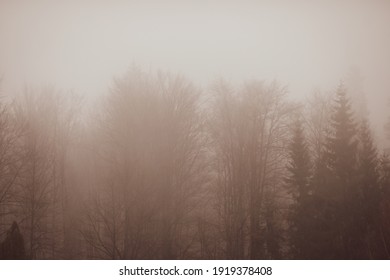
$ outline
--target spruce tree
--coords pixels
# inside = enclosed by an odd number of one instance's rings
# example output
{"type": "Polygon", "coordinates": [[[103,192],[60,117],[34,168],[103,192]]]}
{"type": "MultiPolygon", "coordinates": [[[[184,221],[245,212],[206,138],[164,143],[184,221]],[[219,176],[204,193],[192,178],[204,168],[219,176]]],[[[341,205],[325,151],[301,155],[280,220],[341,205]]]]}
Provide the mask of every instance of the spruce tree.
{"type": "Polygon", "coordinates": [[[381,255],[376,257],[383,259],[390,259],[390,157],[388,153],[383,153],[380,159],[380,166],[379,170],[380,176],[380,188],[381,192],[380,205],[380,216],[379,220],[380,224],[380,247],[382,248],[381,255]]]}
{"type": "Polygon", "coordinates": [[[331,221],[333,243],[332,244],[334,254],[331,258],[340,259],[345,259],[358,258],[359,253],[354,252],[361,246],[360,240],[357,236],[356,220],[357,210],[359,207],[359,192],[356,186],[356,176],[357,166],[356,157],[357,151],[356,126],[354,122],[350,103],[344,86],[341,83],[337,91],[331,121],[331,133],[327,141],[326,165],[330,172],[330,177],[328,181],[327,188],[328,199],[332,208],[326,215],[331,221]]]}
{"type": "Polygon", "coordinates": [[[332,127],[332,134],[328,139],[328,150],[330,158],[330,166],[337,180],[342,184],[343,192],[343,199],[347,195],[348,187],[351,187],[351,179],[355,172],[356,162],[357,141],[356,136],[356,126],[353,119],[353,114],[351,110],[351,106],[346,94],[346,90],[342,83],[337,91],[331,125],[332,127]]]}
{"type": "Polygon", "coordinates": [[[295,189],[294,193],[298,202],[304,199],[309,193],[309,186],[310,164],[310,160],[308,148],[305,139],[301,120],[297,120],[294,125],[292,141],[291,141],[289,149],[290,160],[289,164],[287,168],[290,174],[290,176],[286,179],[289,186],[295,189]]]}
{"type": "Polygon", "coordinates": [[[297,120],[294,125],[292,141],[291,141],[289,149],[289,163],[287,167],[288,175],[286,182],[289,189],[293,196],[293,203],[290,215],[290,226],[291,224],[290,238],[292,257],[300,259],[305,259],[310,258],[309,248],[310,246],[307,241],[310,234],[310,209],[309,204],[310,196],[312,193],[309,187],[310,169],[310,160],[308,148],[305,139],[301,120],[297,120]]]}
{"type": "Polygon", "coordinates": [[[379,222],[380,212],[380,207],[379,171],[378,171],[379,161],[376,148],[373,141],[367,119],[363,120],[360,126],[359,134],[358,171],[358,185],[361,196],[360,197],[360,206],[357,210],[356,222],[359,230],[355,233],[360,236],[361,240],[365,240],[364,245],[364,250],[361,251],[361,257],[368,259],[377,258],[381,253],[380,242],[378,242],[380,221],[379,222]]]}
{"type": "Polygon", "coordinates": [[[362,185],[368,189],[363,190],[363,192],[367,192],[371,189],[378,188],[378,175],[378,154],[372,138],[370,128],[367,120],[363,120],[360,127],[359,136],[360,147],[359,150],[359,174],[361,179],[360,181],[362,185]]]}

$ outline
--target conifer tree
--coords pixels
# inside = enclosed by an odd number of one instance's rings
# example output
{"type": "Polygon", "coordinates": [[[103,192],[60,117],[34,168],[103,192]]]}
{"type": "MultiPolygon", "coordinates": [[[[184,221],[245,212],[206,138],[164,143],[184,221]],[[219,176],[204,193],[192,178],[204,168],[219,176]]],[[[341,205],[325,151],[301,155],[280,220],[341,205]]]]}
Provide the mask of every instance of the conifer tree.
{"type": "MultiPolygon", "coordinates": [[[[362,121],[359,133],[360,148],[359,151],[359,172],[361,179],[362,185],[368,188],[378,188],[378,157],[377,150],[374,144],[368,122],[367,120],[362,121]]],[[[364,193],[368,190],[363,190],[364,193]]]]}
{"type": "Polygon", "coordinates": [[[329,161],[329,168],[332,176],[330,187],[332,195],[331,200],[335,201],[335,211],[334,215],[335,219],[334,227],[334,231],[337,232],[335,246],[335,258],[348,259],[360,258],[364,257],[362,251],[362,241],[359,232],[360,231],[357,220],[360,214],[359,209],[361,207],[359,190],[356,181],[357,161],[356,157],[357,153],[357,132],[350,103],[344,86],[341,83],[337,91],[331,125],[332,129],[332,133],[328,140],[327,148],[329,161]]]}
{"type": "Polygon", "coordinates": [[[326,145],[326,151],[323,159],[328,178],[325,178],[319,187],[319,191],[323,203],[323,207],[320,219],[321,226],[326,229],[327,241],[326,247],[329,248],[329,255],[324,258],[341,259],[348,259],[357,257],[356,249],[361,247],[360,238],[357,237],[356,218],[359,206],[359,192],[356,185],[357,163],[356,159],[357,149],[357,133],[349,100],[346,93],[346,89],[342,83],[337,89],[331,122],[331,130],[326,145]]]}
{"type": "Polygon", "coordinates": [[[309,187],[310,161],[308,148],[305,140],[304,133],[301,120],[297,120],[294,125],[293,133],[293,137],[290,146],[290,162],[288,168],[287,168],[290,173],[290,175],[287,179],[288,184],[296,189],[296,194],[298,202],[303,199],[308,195],[309,191],[308,187],[309,187]]]}
{"type": "Polygon", "coordinates": [[[358,185],[361,196],[360,207],[358,211],[360,219],[356,221],[358,224],[360,230],[355,234],[359,234],[361,239],[366,240],[362,257],[371,259],[376,257],[380,252],[380,242],[378,242],[380,222],[379,220],[380,214],[379,204],[380,200],[379,178],[378,167],[379,161],[376,148],[373,142],[368,122],[367,120],[363,120],[360,127],[359,134],[359,144],[358,177],[358,185]]]}
{"type": "Polygon", "coordinates": [[[351,184],[350,180],[355,171],[356,163],[357,140],[356,139],[356,126],[353,120],[353,115],[351,110],[351,106],[346,94],[346,90],[341,83],[337,91],[333,114],[331,123],[332,129],[332,134],[328,139],[328,150],[330,158],[330,167],[333,171],[336,177],[344,186],[344,191],[347,191],[347,189],[351,184]]]}
{"type": "Polygon", "coordinates": [[[379,180],[381,193],[380,204],[380,230],[380,237],[379,235],[381,241],[380,245],[382,249],[382,254],[375,257],[385,259],[390,259],[390,157],[388,153],[383,153],[382,157],[381,155],[379,166],[380,165],[379,171],[380,175],[380,182],[379,180]]]}
{"type": "Polygon", "coordinates": [[[288,177],[286,179],[286,183],[292,195],[294,200],[290,214],[291,232],[290,238],[292,254],[294,258],[304,259],[309,258],[307,236],[308,238],[310,227],[309,202],[311,192],[309,188],[310,168],[310,160],[308,148],[305,139],[301,120],[297,120],[294,124],[292,140],[289,149],[289,156],[290,160],[287,169],[289,173],[288,177]]]}

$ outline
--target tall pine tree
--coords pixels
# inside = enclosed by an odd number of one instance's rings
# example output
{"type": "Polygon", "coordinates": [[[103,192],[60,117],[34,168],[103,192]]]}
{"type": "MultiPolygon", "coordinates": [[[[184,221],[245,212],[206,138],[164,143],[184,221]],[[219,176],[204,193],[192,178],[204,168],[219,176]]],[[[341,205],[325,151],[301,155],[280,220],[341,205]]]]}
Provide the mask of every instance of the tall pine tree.
{"type": "Polygon", "coordinates": [[[303,128],[301,120],[298,119],[294,124],[292,140],[289,147],[289,163],[287,167],[288,173],[286,180],[287,187],[292,194],[293,202],[290,214],[290,239],[292,258],[305,259],[310,258],[310,245],[307,241],[310,234],[311,225],[310,222],[310,197],[312,193],[310,189],[309,181],[310,175],[310,160],[308,148],[305,140],[303,128]]]}
{"type": "Polygon", "coordinates": [[[324,159],[329,178],[327,178],[326,183],[322,187],[321,193],[325,196],[325,208],[322,214],[322,224],[327,230],[330,238],[328,246],[331,252],[326,258],[341,259],[348,259],[361,258],[361,252],[357,252],[361,247],[361,239],[359,235],[356,220],[358,215],[360,204],[360,197],[359,190],[356,185],[357,163],[357,130],[354,121],[350,103],[346,93],[346,89],[342,83],[337,89],[331,122],[331,131],[327,141],[324,159]]]}
{"type": "Polygon", "coordinates": [[[359,133],[358,171],[358,185],[361,196],[360,199],[361,199],[360,203],[361,207],[357,210],[360,218],[356,220],[359,230],[356,234],[359,234],[361,239],[365,240],[364,245],[364,250],[362,250],[362,258],[370,259],[381,258],[382,252],[379,232],[380,226],[380,207],[379,171],[378,171],[379,161],[376,148],[373,142],[369,125],[367,120],[363,120],[360,126],[359,133]]]}

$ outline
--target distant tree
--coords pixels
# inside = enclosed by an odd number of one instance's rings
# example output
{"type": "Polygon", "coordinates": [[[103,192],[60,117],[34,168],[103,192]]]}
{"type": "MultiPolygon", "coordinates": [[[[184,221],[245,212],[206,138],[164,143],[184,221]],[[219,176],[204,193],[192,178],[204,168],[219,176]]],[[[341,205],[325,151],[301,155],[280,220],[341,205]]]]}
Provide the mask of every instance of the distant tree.
{"type": "Polygon", "coordinates": [[[360,234],[366,246],[364,255],[361,257],[373,259],[380,258],[380,255],[383,255],[380,242],[380,207],[380,179],[378,170],[379,166],[379,160],[376,148],[373,141],[369,127],[368,120],[362,120],[358,134],[359,138],[358,165],[358,172],[357,176],[358,180],[358,186],[360,190],[361,198],[360,208],[359,210],[361,219],[356,222],[360,223],[358,232],[354,234],[360,234]]]}
{"type": "Polygon", "coordinates": [[[237,91],[222,81],[215,85],[210,121],[210,133],[215,165],[216,178],[215,182],[217,207],[221,221],[221,229],[224,235],[226,258],[231,259],[239,259],[248,258],[252,259],[279,258],[281,254],[281,245],[280,222],[278,218],[280,214],[277,197],[282,188],[282,175],[285,163],[287,139],[287,122],[294,107],[284,99],[285,89],[276,83],[268,85],[258,81],[249,82],[241,89],[237,91]]]}
{"type": "Polygon", "coordinates": [[[18,176],[20,175],[21,165],[21,155],[17,143],[20,131],[13,121],[10,110],[10,107],[1,102],[0,107],[0,239],[7,231],[9,226],[16,217],[16,210],[15,206],[17,183],[18,176]]]}
{"type": "Polygon", "coordinates": [[[104,109],[96,136],[98,160],[96,172],[98,181],[92,194],[87,221],[88,227],[84,234],[88,242],[101,253],[97,258],[150,259],[173,259],[190,257],[195,252],[191,251],[195,243],[197,199],[200,195],[204,185],[202,158],[204,153],[202,127],[202,121],[198,110],[199,94],[198,90],[184,78],[164,73],[148,74],[138,69],[132,69],[123,78],[116,81],[115,86],[106,99],[102,107],[104,109]]]}
{"type": "Polygon", "coordinates": [[[369,124],[367,118],[361,122],[359,132],[358,134],[359,138],[358,168],[359,172],[358,172],[361,177],[360,181],[365,188],[368,188],[363,190],[363,193],[370,192],[370,189],[374,189],[378,188],[378,153],[372,138],[370,129],[369,124]]]}
{"type": "Polygon", "coordinates": [[[311,197],[313,193],[311,189],[310,181],[311,169],[311,164],[308,147],[305,138],[301,119],[297,119],[294,124],[292,133],[293,133],[292,139],[289,148],[289,163],[287,167],[288,175],[286,178],[286,183],[288,190],[292,193],[293,201],[290,217],[290,243],[292,254],[294,258],[303,259],[311,258],[308,249],[312,245],[308,241],[311,227],[310,220],[311,215],[310,203],[311,197]]]}
{"type": "Polygon", "coordinates": [[[354,121],[350,103],[347,97],[345,87],[341,83],[337,90],[330,121],[329,131],[326,140],[324,149],[320,157],[316,160],[313,181],[314,198],[317,206],[314,213],[317,226],[319,230],[316,235],[318,245],[316,258],[337,259],[363,258],[363,254],[360,250],[364,245],[359,232],[358,223],[361,205],[361,196],[356,177],[357,173],[357,129],[354,121]]]}
{"type": "Polygon", "coordinates": [[[319,157],[315,159],[313,167],[313,177],[311,183],[311,188],[313,192],[312,200],[313,206],[310,213],[306,213],[306,215],[310,215],[312,224],[311,233],[308,237],[308,240],[312,239],[311,245],[308,245],[310,250],[309,254],[311,259],[331,259],[340,258],[335,250],[337,248],[339,241],[339,235],[336,227],[335,227],[337,216],[337,206],[332,188],[333,182],[332,173],[329,167],[329,158],[327,153],[324,150],[319,157]]]}
{"type": "Polygon", "coordinates": [[[225,258],[230,259],[241,259],[245,258],[244,252],[245,242],[246,208],[247,191],[245,186],[248,179],[247,170],[247,158],[244,152],[246,137],[244,130],[246,124],[241,122],[239,118],[240,114],[239,102],[232,88],[225,81],[219,81],[214,87],[215,97],[213,106],[211,110],[210,125],[211,142],[214,147],[216,176],[216,195],[218,214],[220,218],[222,236],[224,243],[225,258]]]}
{"type": "Polygon", "coordinates": [[[335,174],[337,179],[343,184],[340,187],[347,191],[346,188],[351,187],[350,181],[356,167],[356,150],[357,152],[356,126],[353,119],[353,114],[346,94],[346,90],[342,84],[338,88],[335,102],[334,111],[332,118],[332,133],[328,140],[328,151],[330,158],[330,166],[335,174]]]}
{"type": "Polygon", "coordinates": [[[345,78],[345,84],[348,89],[349,96],[351,104],[352,109],[354,112],[355,117],[358,122],[364,121],[368,116],[367,98],[364,89],[364,78],[360,70],[357,66],[353,66],[348,69],[345,78]]]}
{"type": "Polygon", "coordinates": [[[81,100],[78,96],[71,92],[65,92],[52,90],[51,97],[47,97],[50,101],[53,108],[53,126],[50,133],[53,135],[54,148],[53,149],[53,195],[51,201],[51,225],[53,236],[51,239],[51,253],[54,258],[63,258],[68,259],[75,258],[73,251],[77,241],[73,232],[80,230],[76,227],[77,223],[74,218],[77,198],[76,191],[77,186],[73,186],[72,180],[74,175],[70,171],[74,163],[71,154],[74,149],[77,142],[76,132],[79,127],[79,120],[81,105],[81,100]]]}
{"type": "Polygon", "coordinates": [[[19,141],[22,155],[22,167],[21,174],[18,179],[18,183],[20,187],[18,193],[18,203],[20,207],[20,215],[24,221],[21,226],[26,236],[26,249],[28,258],[34,259],[47,257],[49,231],[48,233],[48,219],[50,211],[53,178],[52,174],[53,159],[52,154],[53,150],[53,139],[48,132],[51,126],[52,119],[47,117],[51,114],[51,109],[42,97],[44,96],[43,91],[40,96],[33,91],[27,88],[23,95],[15,103],[14,109],[17,122],[23,131],[19,141]]]}
{"type": "Polygon", "coordinates": [[[32,89],[26,88],[24,92],[16,98],[13,104],[13,121],[20,131],[18,138],[16,142],[20,154],[19,159],[21,166],[17,180],[18,188],[17,193],[18,217],[23,221],[19,224],[26,235],[26,250],[28,257],[33,259],[58,258],[64,257],[63,253],[66,231],[69,224],[66,215],[67,208],[66,171],[67,149],[75,117],[75,112],[72,100],[64,98],[60,92],[51,87],[46,87],[39,89],[32,89]]]}
{"type": "Polygon", "coordinates": [[[286,181],[288,185],[292,186],[293,188],[294,195],[298,200],[303,199],[310,194],[309,186],[310,172],[310,160],[309,151],[306,143],[302,123],[299,119],[295,121],[293,129],[293,135],[292,140],[290,144],[289,151],[290,160],[287,169],[291,176],[287,177],[286,181]]]}
{"type": "Polygon", "coordinates": [[[334,214],[335,221],[334,230],[338,233],[334,250],[335,258],[340,259],[360,258],[364,257],[361,252],[356,252],[362,248],[361,239],[359,235],[359,229],[357,226],[357,221],[361,204],[359,189],[356,185],[357,156],[357,131],[350,105],[346,92],[346,88],[341,84],[337,91],[331,123],[331,134],[328,139],[327,144],[327,151],[328,167],[331,172],[331,180],[328,186],[330,189],[330,200],[334,202],[336,212],[334,214]]]}
{"type": "Polygon", "coordinates": [[[332,102],[333,94],[323,92],[316,90],[310,95],[305,104],[304,119],[306,130],[308,146],[313,162],[320,162],[319,159],[323,156],[326,145],[328,134],[329,136],[332,111],[332,102]]]}
{"type": "Polygon", "coordinates": [[[281,218],[282,201],[278,199],[284,192],[282,179],[285,171],[286,153],[288,142],[288,127],[291,116],[297,107],[286,99],[286,88],[275,82],[267,84],[257,81],[247,82],[242,90],[243,120],[247,135],[247,146],[246,151],[249,162],[248,170],[249,174],[247,187],[249,198],[249,259],[278,259],[282,257],[282,245],[284,241],[281,218]]]}
{"type": "Polygon", "coordinates": [[[304,215],[305,221],[309,226],[307,233],[305,234],[306,242],[304,255],[300,258],[321,259],[335,259],[335,245],[338,241],[338,234],[335,228],[337,214],[335,210],[336,206],[336,202],[333,198],[334,194],[332,187],[334,183],[332,172],[330,165],[330,154],[328,150],[329,140],[332,134],[332,117],[334,113],[334,94],[321,92],[317,90],[308,98],[303,117],[304,116],[307,140],[308,146],[310,153],[312,165],[312,176],[309,189],[311,190],[312,194],[307,202],[307,210],[304,215]]]}

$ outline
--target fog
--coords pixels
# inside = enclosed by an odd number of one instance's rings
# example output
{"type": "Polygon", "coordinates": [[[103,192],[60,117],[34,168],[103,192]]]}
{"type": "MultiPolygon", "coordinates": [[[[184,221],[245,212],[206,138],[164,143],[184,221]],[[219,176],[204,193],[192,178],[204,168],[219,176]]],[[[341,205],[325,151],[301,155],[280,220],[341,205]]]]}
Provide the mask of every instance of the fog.
{"type": "MultiPolygon", "coordinates": [[[[97,100],[108,106],[101,112],[111,112],[105,122],[111,121],[114,128],[120,130],[120,120],[133,116],[113,116],[119,102],[134,102],[136,110],[162,109],[156,104],[164,101],[157,88],[183,87],[188,90],[186,79],[194,87],[184,101],[193,105],[193,92],[212,93],[236,89],[234,96],[226,101],[232,112],[226,112],[211,101],[205,107],[217,115],[216,119],[238,118],[236,125],[241,122],[234,112],[246,112],[244,104],[257,99],[251,95],[251,89],[260,91],[262,103],[272,105],[271,112],[286,121],[280,128],[285,127],[294,114],[290,101],[303,102],[307,108],[308,127],[316,127],[320,118],[310,115],[319,107],[329,119],[330,111],[325,95],[343,91],[343,83],[355,110],[367,111],[373,136],[380,152],[389,145],[384,128],[389,118],[390,98],[390,2],[385,0],[361,1],[305,1],[301,0],[293,1],[223,1],[217,0],[181,1],[177,0],[159,1],[126,1],[122,0],[104,1],[61,1],[39,0],[34,1],[0,0],[0,92],[2,96],[15,96],[29,88],[54,87],[66,99],[68,94],[82,96],[85,106],[97,100]],[[122,97],[117,93],[126,88],[134,88],[125,81],[133,82],[148,98],[122,97]],[[286,97],[286,108],[267,95],[267,91],[286,97]],[[137,67],[150,74],[150,80],[136,71],[137,67]],[[169,72],[165,78],[154,76],[160,70],[169,72]],[[184,81],[172,78],[177,74],[184,75],[184,81]],[[158,92],[149,97],[149,90],[158,92]],[[253,81],[264,81],[261,86],[253,81]]],[[[158,125],[142,114],[147,127],[137,128],[140,136],[132,148],[136,149],[143,137],[159,137],[147,130],[158,125]]],[[[102,136],[93,128],[89,134],[84,136],[85,146],[95,145],[102,136]]],[[[147,149],[143,164],[157,170],[159,165],[148,162],[156,155],[147,149]]],[[[240,254],[232,253],[225,258],[258,258],[245,249],[240,254]]],[[[275,141],[285,148],[287,136],[277,129],[275,141]]],[[[311,129],[308,142],[312,149],[320,140],[311,129]]],[[[70,152],[77,168],[83,161],[73,154],[81,147],[70,152]]],[[[210,137],[217,141],[224,132],[216,129],[210,137]]],[[[71,175],[72,181],[79,176],[88,181],[88,171],[82,170],[83,175],[71,175]]],[[[220,252],[214,255],[210,253],[202,258],[221,258],[220,252]]],[[[215,153],[227,153],[223,147],[216,148],[215,153]]],[[[196,119],[194,110],[191,114],[182,118],[196,119]]],[[[156,258],[172,258],[169,249],[167,254],[156,258]]],[[[125,252],[119,257],[130,258],[125,252]]],[[[270,254],[269,258],[284,257],[270,254]]],[[[200,258],[195,253],[189,257],[200,258]]],[[[47,96],[43,94],[37,99],[47,96]]]]}
{"type": "Polygon", "coordinates": [[[204,85],[219,76],[223,76],[234,81],[253,78],[268,79],[277,79],[289,85],[291,93],[298,96],[308,94],[313,87],[333,88],[351,67],[358,67],[364,77],[367,95],[384,98],[390,83],[387,78],[390,68],[390,32],[388,27],[390,23],[390,4],[386,1],[290,1],[91,1],[12,1],[2,0],[0,9],[1,69],[6,83],[15,88],[20,82],[37,83],[52,83],[62,87],[77,89],[84,94],[96,94],[104,90],[109,85],[113,75],[121,73],[133,62],[149,67],[177,71],[204,85]]]}

